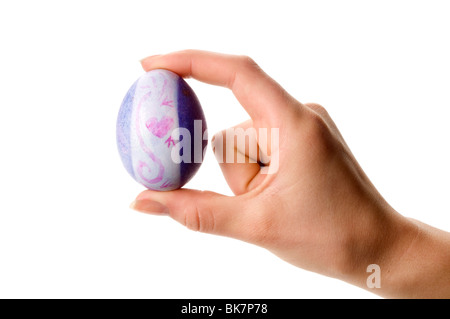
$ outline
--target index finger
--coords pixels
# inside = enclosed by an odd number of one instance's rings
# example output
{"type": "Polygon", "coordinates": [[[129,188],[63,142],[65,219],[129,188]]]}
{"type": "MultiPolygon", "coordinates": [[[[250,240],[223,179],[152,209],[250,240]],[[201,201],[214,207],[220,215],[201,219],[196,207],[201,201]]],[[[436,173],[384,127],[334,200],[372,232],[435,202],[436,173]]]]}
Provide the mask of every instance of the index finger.
{"type": "Polygon", "coordinates": [[[167,54],[145,58],[141,62],[145,71],[149,71],[153,69],[168,69],[178,74],[183,77],[192,77],[200,81],[210,84],[222,86],[231,89],[238,100],[250,116],[255,122],[262,123],[262,122],[274,124],[275,121],[280,119],[280,115],[298,108],[301,104],[292,97],[275,81],[264,72],[251,58],[244,56],[229,55],[204,51],[194,50],[186,50],[167,54]]]}

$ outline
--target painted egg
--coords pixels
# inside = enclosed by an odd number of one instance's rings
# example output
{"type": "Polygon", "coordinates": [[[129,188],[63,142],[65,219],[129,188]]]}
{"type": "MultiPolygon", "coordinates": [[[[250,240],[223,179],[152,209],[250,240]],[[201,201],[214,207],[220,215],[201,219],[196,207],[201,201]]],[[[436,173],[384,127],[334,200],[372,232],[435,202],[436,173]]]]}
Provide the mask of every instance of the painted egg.
{"type": "Polygon", "coordinates": [[[200,104],[195,94],[188,84],[179,76],[171,71],[158,69],[148,72],[142,76],[131,86],[124,99],[120,108],[117,123],[117,145],[123,164],[130,175],[138,182],[151,190],[166,191],[180,188],[193,177],[201,165],[207,144],[206,121],[200,104]]]}

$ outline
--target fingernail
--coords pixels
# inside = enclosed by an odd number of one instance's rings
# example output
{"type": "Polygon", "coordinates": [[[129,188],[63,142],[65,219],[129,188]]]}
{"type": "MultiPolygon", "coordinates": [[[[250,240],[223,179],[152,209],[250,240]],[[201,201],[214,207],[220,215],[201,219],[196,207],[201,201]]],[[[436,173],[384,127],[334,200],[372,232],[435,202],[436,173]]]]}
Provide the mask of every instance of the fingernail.
{"type": "Polygon", "coordinates": [[[159,215],[169,215],[169,211],[167,207],[164,205],[158,202],[151,200],[135,200],[130,204],[130,208],[131,208],[139,212],[150,214],[159,215]]]}
{"type": "Polygon", "coordinates": [[[158,55],[154,55],[146,57],[138,61],[141,63],[145,60],[150,60],[156,57],[160,56],[160,54],[156,54],[158,55]]]}

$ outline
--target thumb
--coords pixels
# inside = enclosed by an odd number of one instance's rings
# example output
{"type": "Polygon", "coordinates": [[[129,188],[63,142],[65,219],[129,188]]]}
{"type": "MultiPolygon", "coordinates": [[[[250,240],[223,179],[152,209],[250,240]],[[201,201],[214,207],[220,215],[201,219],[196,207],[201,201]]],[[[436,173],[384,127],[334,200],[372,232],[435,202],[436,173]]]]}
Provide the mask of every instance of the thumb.
{"type": "Polygon", "coordinates": [[[159,215],[168,215],[191,230],[242,239],[246,237],[244,232],[249,222],[246,216],[244,199],[240,197],[231,197],[208,191],[202,191],[187,189],[180,189],[178,190],[163,192],[147,190],[141,193],[131,205],[130,207],[141,212],[159,215]]]}

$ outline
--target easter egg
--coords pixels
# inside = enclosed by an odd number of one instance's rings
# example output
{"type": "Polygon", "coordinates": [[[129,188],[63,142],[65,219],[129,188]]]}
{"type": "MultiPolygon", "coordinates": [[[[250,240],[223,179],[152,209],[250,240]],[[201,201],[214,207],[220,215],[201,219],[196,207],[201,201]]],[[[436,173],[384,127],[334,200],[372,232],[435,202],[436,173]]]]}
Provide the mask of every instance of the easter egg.
{"type": "Polygon", "coordinates": [[[207,143],[206,122],[202,108],[195,94],[188,84],[179,76],[171,71],[159,69],[150,71],[141,76],[131,87],[124,98],[119,111],[116,129],[116,136],[119,153],[124,166],[128,172],[135,180],[149,189],[161,191],[167,191],[177,189],[186,184],[197,172],[202,162],[207,143]]]}

